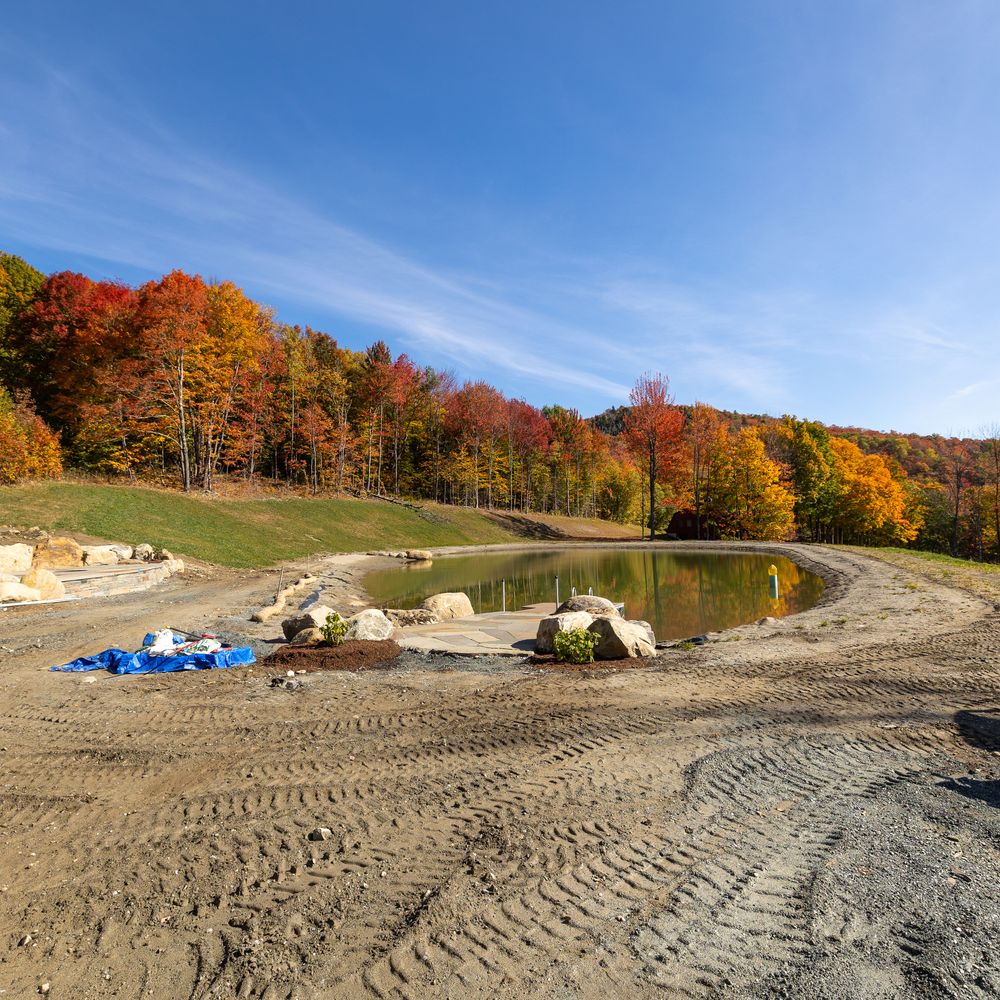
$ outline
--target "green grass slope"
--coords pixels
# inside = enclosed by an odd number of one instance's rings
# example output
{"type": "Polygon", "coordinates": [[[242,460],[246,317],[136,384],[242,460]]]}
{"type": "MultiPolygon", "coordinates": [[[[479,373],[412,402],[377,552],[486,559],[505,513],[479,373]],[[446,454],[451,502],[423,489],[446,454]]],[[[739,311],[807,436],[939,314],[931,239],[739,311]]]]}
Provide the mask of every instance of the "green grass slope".
{"type": "Polygon", "coordinates": [[[133,544],[144,542],[167,548],[175,554],[233,567],[260,567],[301,558],[315,553],[515,541],[517,537],[480,512],[430,504],[421,512],[385,502],[348,499],[229,499],[195,496],[152,489],[67,482],[53,482],[0,488],[0,523],[23,528],[37,526],[50,531],[70,531],[133,544]]]}

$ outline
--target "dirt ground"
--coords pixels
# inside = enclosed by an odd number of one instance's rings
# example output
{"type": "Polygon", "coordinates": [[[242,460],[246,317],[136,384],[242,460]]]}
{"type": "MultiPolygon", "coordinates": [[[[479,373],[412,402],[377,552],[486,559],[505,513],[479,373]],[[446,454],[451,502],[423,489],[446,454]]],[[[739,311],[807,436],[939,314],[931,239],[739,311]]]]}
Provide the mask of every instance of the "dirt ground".
{"type": "MultiPolygon", "coordinates": [[[[268,575],[205,574],[133,598],[0,612],[0,996],[70,998],[524,998],[987,998],[1000,994],[995,944],[1000,934],[1000,615],[991,600],[955,584],[837,549],[774,547],[824,574],[828,583],[823,605],[800,616],[730,632],[702,647],[666,651],[646,670],[568,672],[541,669],[517,660],[465,660],[405,653],[390,669],[308,674],[294,690],[273,687],[267,668],[135,677],[48,673],[45,667],[112,644],[134,645],[150,625],[238,630],[275,581],[268,575]]],[[[253,638],[260,653],[269,647],[264,627],[253,638]]]]}

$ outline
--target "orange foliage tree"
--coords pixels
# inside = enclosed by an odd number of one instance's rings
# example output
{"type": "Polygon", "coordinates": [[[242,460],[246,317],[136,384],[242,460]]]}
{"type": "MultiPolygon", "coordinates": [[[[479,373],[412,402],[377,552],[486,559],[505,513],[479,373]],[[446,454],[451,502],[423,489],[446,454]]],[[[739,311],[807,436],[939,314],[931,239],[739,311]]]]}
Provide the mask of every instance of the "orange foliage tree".
{"type": "Polygon", "coordinates": [[[647,479],[649,502],[649,526],[650,538],[654,537],[656,521],[656,488],[660,482],[672,482],[683,466],[682,414],[676,407],[669,388],[669,378],[659,373],[646,373],[638,379],[630,394],[631,407],[625,418],[625,433],[635,456],[647,479]]]}

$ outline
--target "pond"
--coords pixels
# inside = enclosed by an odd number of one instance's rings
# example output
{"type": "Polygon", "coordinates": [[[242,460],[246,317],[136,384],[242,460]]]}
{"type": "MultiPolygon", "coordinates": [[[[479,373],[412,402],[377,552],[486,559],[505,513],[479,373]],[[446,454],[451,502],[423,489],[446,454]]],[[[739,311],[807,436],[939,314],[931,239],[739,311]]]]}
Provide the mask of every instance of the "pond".
{"type": "Polygon", "coordinates": [[[432,593],[459,591],[468,594],[477,613],[502,610],[502,580],[506,580],[507,610],[555,600],[555,576],[559,577],[560,599],[566,600],[574,587],[579,594],[593,593],[624,604],[626,618],[648,620],[659,639],[678,639],[741,625],[766,616],[781,617],[813,607],[823,591],[823,581],[786,558],[758,553],[651,549],[600,549],[587,547],[515,552],[491,552],[437,558],[432,564],[415,564],[370,573],[363,584],[375,603],[380,607],[413,608],[432,593]],[[769,596],[768,569],[773,562],[778,568],[780,594],[776,601],[769,596]]]}

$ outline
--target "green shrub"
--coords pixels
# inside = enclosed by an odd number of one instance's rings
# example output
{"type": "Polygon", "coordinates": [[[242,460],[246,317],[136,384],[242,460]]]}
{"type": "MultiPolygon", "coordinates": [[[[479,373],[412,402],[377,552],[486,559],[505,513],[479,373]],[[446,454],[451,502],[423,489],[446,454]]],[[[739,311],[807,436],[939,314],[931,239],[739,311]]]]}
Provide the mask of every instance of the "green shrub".
{"type": "Polygon", "coordinates": [[[598,635],[582,628],[575,628],[557,632],[554,637],[554,648],[557,661],[581,664],[593,662],[594,658],[594,649],[598,642],[598,635]]]}
{"type": "Polygon", "coordinates": [[[325,624],[321,628],[324,643],[328,645],[337,646],[342,643],[349,628],[349,624],[337,612],[333,612],[327,616],[325,624]]]}

